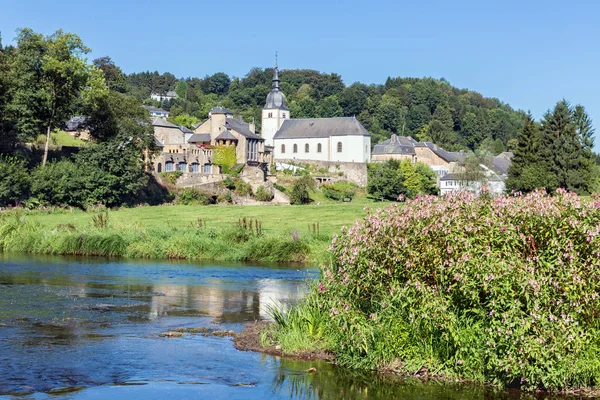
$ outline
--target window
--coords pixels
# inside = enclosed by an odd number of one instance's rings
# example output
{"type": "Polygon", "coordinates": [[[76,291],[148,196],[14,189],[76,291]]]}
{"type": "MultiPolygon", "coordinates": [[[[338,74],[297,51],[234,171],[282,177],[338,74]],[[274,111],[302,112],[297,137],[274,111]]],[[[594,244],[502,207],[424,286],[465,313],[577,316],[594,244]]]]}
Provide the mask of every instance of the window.
{"type": "Polygon", "coordinates": [[[190,166],[190,172],[194,173],[198,173],[199,171],[199,164],[197,163],[192,163],[190,166]]]}
{"type": "Polygon", "coordinates": [[[174,171],[174,163],[172,161],[168,161],[166,162],[165,163],[165,172],[170,172],[174,171]]]}
{"type": "Polygon", "coordinates": [[[337,145],[337,152],[340,153],[342,152],[342,142],[338,142],[337,145]]]}
{"type": "Polygon", "coordinates": [[[157,170],[157,172],[160,172],[158,173],[162,172],[162,164],[160,163],[158,163],[157,170]]]}
{"type": "Polygon", "coordinates": [[[286,118],[286,114],[284,112],[282,115],[282,118],[286,119],[284,118],[286,118]]]}
{"type": "Polygon", "coordinates": [[[272,118],[273,116],[273,115],[270,111],[268,114],[268,118],[272,118]]]}
{"type": "Polygon", "coordinates": [[[284,154],[285,152],[285,144],[282,144],[281,147],[281,153],[284,154]]]}
{"type": "Polygon", "coordinates": [[[298,148],[297,144],[294,144],[293,147],[293,153],[297,153],[298,152],[298,148]]]}
{"type": "Polygon", "coordinates": [[[203,169],[203,173],[206,174],[211,174],[212,171],[211,164],[207,164],[209,163],[205,164],[204,163],[203,169]]]}
{"type": "Polygon", "coordinates": [[[321,153],[322,151],[322,145],[323,144],[319,143],[317,145],[317,153],[321,153]]]}
{"type": "Polygon", "coordinates": [[[309,145],[307,142],[305,145],[305,153],[309,153],[309,145]]]}
{"type": "Polygon", "coordinates": [[[177,170],[181,171],[182,172],[186,172],[187,166],[188,165],[184,162],[179,162],[177,166],[177,170]]]}

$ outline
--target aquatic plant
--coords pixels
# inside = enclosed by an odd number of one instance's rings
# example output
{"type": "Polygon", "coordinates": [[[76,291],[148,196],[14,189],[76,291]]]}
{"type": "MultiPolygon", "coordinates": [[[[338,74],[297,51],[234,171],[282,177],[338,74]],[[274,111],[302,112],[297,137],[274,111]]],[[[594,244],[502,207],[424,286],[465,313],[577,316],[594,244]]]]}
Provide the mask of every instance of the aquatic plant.
{"type": "Polygon", "coordinates": [[[538,191],[525,196],[476,197],[467,193],[441,197],[422,197],[375,211],[334,238],[331,246],[332,262],[322,269],[321,279],[312,294],[327,311],[327,342],[341,364],[358,368],[391,369],[405,373],[442,374],[503,385],[515,385],[527,389],[561,389],[597,385],[600,378],[600,318],[600,201],[585,201],[574,194],[559,190],[552,197],[538,191]]]}

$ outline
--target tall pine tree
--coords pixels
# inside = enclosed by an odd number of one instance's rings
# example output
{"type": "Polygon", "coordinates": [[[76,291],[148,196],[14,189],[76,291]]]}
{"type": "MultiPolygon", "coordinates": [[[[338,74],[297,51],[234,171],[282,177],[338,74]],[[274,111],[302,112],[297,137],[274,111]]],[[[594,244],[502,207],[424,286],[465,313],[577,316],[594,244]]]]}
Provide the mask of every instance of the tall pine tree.
{"type": "Polygon", "coordinates": [[[576,117],[576,112],[571,108],[566,100],[559,101],[554,109],[546,113],[542,122],[542,161],[548,171],[546,189],[553,190],[560,187],[581,194],[589,194],[593,184],[593,159],[586,149],[588,146],[584,145],[582,136],[589,134],[589,129],[585,129],[585,118],[590,123],[587,128],[591,128],[591,124],[586,114],[584,118],[576,117]],[[581,133],[577,127],[577,118],[580,118],[581,133]]]}
{"type": "Polygon", "coordinates": [[[541,161],[541,134],[538,123],[534,121],[532,115],[528,112],[523,128],[517,133],[517,146],[514,150],[514,156],[512,159],[512,164],[508,171],[508,178],[506,182],[506,186],[509,191],[529,192],[537,188],[545,187],[547,184],[547,178],[548,174],[544,164],[541,161]]]}

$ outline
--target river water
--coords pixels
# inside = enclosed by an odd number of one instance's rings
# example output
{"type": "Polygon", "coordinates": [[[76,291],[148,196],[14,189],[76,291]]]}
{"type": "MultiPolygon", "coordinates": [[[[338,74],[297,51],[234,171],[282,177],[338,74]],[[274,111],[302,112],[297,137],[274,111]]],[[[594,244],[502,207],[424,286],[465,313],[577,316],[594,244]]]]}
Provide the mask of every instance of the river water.
{"type": "Polygon", "coordinates": [[[420,381],[416,379],[390,379],[371,374],[360,374],[320,362],[301,362],[235,350],[231,338],[187,334],[179,338],[164,338],[160,334],[181,327],[241,331],[246,322],[268,318],[267,307],[274,302],[294,302],[304,294],[307,280],[318,276],[317,269],[300,266],[117,260],[20,256],[0,254],[0,397],[11,396],[38,399],[188,399],[484,399],[551,398],[542,394],[525,397],[519,392],[500,391],[472,385],[420,381]],[[317,373],[306,373],[313,366],[317,373]]]}

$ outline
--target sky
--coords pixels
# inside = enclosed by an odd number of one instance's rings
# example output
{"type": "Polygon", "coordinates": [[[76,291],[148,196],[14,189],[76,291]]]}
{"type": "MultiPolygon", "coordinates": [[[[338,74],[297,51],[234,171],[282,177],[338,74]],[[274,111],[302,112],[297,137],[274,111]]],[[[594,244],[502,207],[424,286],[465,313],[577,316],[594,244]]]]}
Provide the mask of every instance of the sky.
{"type": "Polygon", "coordinates": [[[217,72],[224,72],[231,76],[243,77],[252,67],[269,67],[273,65],[275,51],[279,53],[279,69],[309,69],[339,74],[347,85],[359,81],[363,83],[384,83],[387,77],[424,77],[445,78],[454,86],[477,91],[487,97],[495,97],[517,109],[531,111],[537,120],[561,98],[585,106],[600,134],[600,2],[592,0],[571,1],[503,0],[406,1],[402,0],[337,1],[319,0],[264,2],[241,0],[216,1],[188,0],[155,1],[21,0],[0,0],[0,28],[3,44],[12,43],[17,29],[27,27],[44,34],[51,34],[58,29],[78,34],[91,50],[88,60],[107,55],[127,73],[146,71],[170,72],[179,77],[210,75],[217,72]]]}

